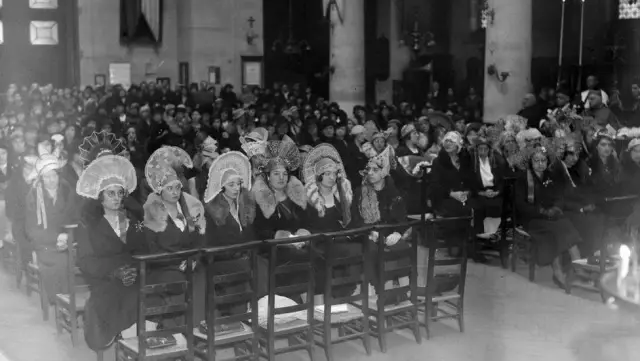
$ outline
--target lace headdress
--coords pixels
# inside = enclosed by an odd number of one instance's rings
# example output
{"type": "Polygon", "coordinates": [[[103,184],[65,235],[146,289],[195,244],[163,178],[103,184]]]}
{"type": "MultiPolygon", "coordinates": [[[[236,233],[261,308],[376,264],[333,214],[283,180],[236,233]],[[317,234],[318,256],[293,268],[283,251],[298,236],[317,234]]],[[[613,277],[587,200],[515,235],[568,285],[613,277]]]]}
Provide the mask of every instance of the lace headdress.
{"type": "Polygon", "coordinates": [[[193,168],[193,163],[187,152],[180,148],[172,146],[163,146],[155,151],[148,160],[145,167],[145,177],[149,185],[155,193],[159,193],[166,187],[181,182],[179,176],[182,172],[182,167],[193,168]]]}
{"type": "Polygon", "coordinates": [[[370,164],[372,164],[380,168],[384,177],[388,176],[391,170],[395,169],[397,165],[397,162],[393,148],[389,144],[382,152],[373,157],[369,159],[367,166],[368,168],[370,164]]]}
{"type": "Polygon", "coordinates": [[[292,172],[298,169],[301,164],[301,157],[297,146],[290,137],[285,136],[282,141],[271,141],[267,143],[266,149],[264,155],[259,158],[258,167],[261,171],[269,171],[280,165],[284,166],[288,172],[292,172]]]}
{"type": "Polygon", "coordinates": [[[242,153],[235,151],[231,151],[220,156],[210,165],[207,186],[203,199],[204,203],[208,203],[214,199],[222,190],[225,185],[233,181],[240,179],[243,187],[249,189],[251,185],[251,165],[248,158],[242,153]]]}
{"type": "Polygon", "coordinates": [[[61,163],[55,155],[51,154],[43,154],[36,160],[34,170],[36,175],[32,177],[36,179],[34,186],[36,190],[36,212],[38,225],[42,225],[44,229],[47,229],[47,220],[46,211],[43,194],[42,176],[51,171],[58,171],[61,167],[61,163]]]}
{"type": "Polygon", "coordinates": [[[336,171],[343,176],[346,174],[342,160],[336,149],[332,145],[324,143],[326,144],[321,144],[312,149],[308,154],[305,160],[302,171],[302,177],[305,184],[314,183],[316,182],[316,177],[328,170],[336,171]]]}
{"type": "Polygon", "coordinates": [[[112,186],[120,186],[129,194],[133,192],[137,186],[136,170],[129,160],[121,156],[115,155],[103,155],[90,163],[88,167],[82,172],[76,185],[76,190],[77,194],[83,197],[98,200],[100,192],[112,186]]]}
{"type": "Polygon", "coordinates": [[[127,150],[125,146],[117,138],[115,134],[104,131],[94,132],[89,136],[85,137],[82,144],[79,147],[79,155],[82,161],[84,167],[88,166],[92,161],[103,155],[116,155],[123,156],[127,150]]]}
{"type": "Polygon", "coordinates": [[[264,154],[267,146],[268,132],[265,128],[260,127],[255,129],[251,132],[245,135],[240,137],[241,147],[242,149],[247,155],[250,158],[257,155],[264,154]]]}

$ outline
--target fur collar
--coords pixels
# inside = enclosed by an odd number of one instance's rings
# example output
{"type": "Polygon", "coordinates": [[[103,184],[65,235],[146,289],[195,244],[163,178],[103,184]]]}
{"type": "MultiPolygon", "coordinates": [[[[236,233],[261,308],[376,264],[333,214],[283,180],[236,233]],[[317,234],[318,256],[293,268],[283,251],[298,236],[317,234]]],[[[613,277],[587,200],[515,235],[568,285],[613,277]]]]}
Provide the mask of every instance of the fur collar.
{"type": "MultiPolygon", "coordinates": [[[[169,215],[160,196],[155,193],[150,193],[144,205],[144,226],[152,231],[160,233],[166,229],[169,215]]],[[[188,217],[192,220],[195,227],[200,234],[204,234],[206,227],[206,222],[204,212],[204,208],[201,202],[194,197],[184,192],[183,191],[180,203],[184,213],[188,212],[188,217]],[[185,203],[187,210],[184,209],[185,203]]]]}
{"type": "MultiPolygon", "coordinates": [[[[272,216],[275,211],[277,203],[274,192],[268,186],[263,176],[257,176],[251,191],[257,204],[260,208],[265,218],[268,219],[272,216]]],[[[306,210],[307,200],[305,190],[303,184],[294,176],[290,176],[286,189],[286,195],[297,205],[306,210]]]]}
{"type": "MultiPolygon", "coordinates": [[[[315,208],[318,212],[319,217],[324,217],[326,210],[324,199],[319,193],[319,189],[316,182],[310,182],[305,186],[308,203],[315,208]]],[[[339,185],[343,194],[345,199],[341,199],[337,183],[334,187],[333,192],[334,197],[341,202],[345,202],[346,209],[350,209],[353,197],[352,187],[350,182],[346,177],[342,177],[339,185]]]]}
{"type": "MultiPolygon", "coordinates": [[[[218,226],[223,226],[226,222],[226,220],[230,213],[230,207],[229,203],[223,194],[219,193],[210,202],[205,205],[205,209],[207,213],[215,223],[218,226]]],[[[242,227],[245,228],[253,223],[256,214],[255,203],[251,193],[246,188],[242,188],[238,200],[238,204],[239,212],[238,216],[242,227]]]]}

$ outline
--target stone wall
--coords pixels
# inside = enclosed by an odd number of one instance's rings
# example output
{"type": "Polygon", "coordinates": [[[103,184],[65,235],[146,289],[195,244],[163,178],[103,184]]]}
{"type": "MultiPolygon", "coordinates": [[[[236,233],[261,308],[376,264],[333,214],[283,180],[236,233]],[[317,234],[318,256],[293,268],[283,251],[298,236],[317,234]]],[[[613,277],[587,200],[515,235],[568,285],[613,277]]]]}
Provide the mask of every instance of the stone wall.
{"type": "Polygon", "coordinates": [[[263,54],[262,29],[262,0],[164,0],[164,17],[162,46],[157,49],[146,46],[135,46],[127,47],[120,44],[119,35],[119,0],[79,0],[79,19],[80,79],[82,85],[93,85],[95,74],[104,74],[108,76],[109,64],[122,62],[131,64],[132,79],[133,83],[164,77],[170,77],[174,85],[178,80],[179,62],[188,62],[190,71],[189,77],[191,82],[208,79],[208,69],[211,65],[220,67],[220,83],[232,83],[237,89],[241,82],[241,55],[259,55],[263,54]],[[261,36],[251,46],[247,45],[246,36],[249,26],[247,20],[250,16],[256,19],[253,31],[261,36]]]}

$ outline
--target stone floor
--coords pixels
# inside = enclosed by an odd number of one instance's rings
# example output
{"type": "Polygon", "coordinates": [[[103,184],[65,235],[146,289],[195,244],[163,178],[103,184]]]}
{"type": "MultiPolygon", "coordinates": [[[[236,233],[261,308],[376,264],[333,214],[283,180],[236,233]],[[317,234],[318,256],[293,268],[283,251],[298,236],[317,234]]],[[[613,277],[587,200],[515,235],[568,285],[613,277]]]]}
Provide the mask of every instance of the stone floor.
{"type": "MultiPolygon", "coordinates": [[[[453,322],[444,321],[435,325],[431,341],[424,339],[419,346],[408,331],[399,331],[389,336],[389,351],[385,354],[380,353],[376,343],[372,357],[367,357],[360,343],[354,342],[337,346],[334,353],[336,360],[370,361],[389,360],[400,361],[421,360],[447,361],[470,360],[505,361],[571,360],[590,361],[623,361],[640,360],[640,312],[632,314],[622,310],[614,310],[599,302],[599,296],[582,292],[569,296],[549,283],[550,273],[546,270],[539,270],[537,283],[530,283],[522,276],[496,267],[470,263],[467,284],[465,319],[465,333],[459,333],[453,322]]],[[[46,323],[42,321],[36,297],[28,299],[22,291],[18,292],[7,275],[0,271],[0,361],[75,361],[95,360],[95,356],[84,344],[72,349],[68,335],[57,336],[53,322],[46,323]]],[[[308,355],[301,352],[277,358],[283,361],[308,360],[308,355]]],[[[315,360],[325,360],[324,352],[317,350],[315,360]]],[[[105,355],[105,360],[114,360],[113,351],[105,355]]]]}

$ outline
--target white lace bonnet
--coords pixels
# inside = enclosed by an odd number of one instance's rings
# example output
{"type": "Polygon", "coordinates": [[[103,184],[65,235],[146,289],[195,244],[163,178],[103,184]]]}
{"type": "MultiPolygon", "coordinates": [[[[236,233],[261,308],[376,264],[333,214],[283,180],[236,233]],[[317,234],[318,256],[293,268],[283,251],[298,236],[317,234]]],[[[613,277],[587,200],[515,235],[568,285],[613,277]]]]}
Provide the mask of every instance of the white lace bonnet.
{"type": "Polygon", "coordinates": [[[214,199],[222,190],[225,185],[235,180],[242,179],[242,186],[249,189],[251,185],[251,165],[249,159],[242,153],[236,151],[232,151],[222,155],[215,160],[209,168],[208,181],[203,200],[207,203],[214,199]]]}
{"type": "Polygon", "coordinates": [[[305,160],[302,171],[302,176],[305,184],[309,184],[316,181],[316,176],[323,173],[328,170],[336,171],[344,176],[346,174],[342,160],[338,152],[332,145],[324,143],[313,148],[308,154],[305,160]]]}
{"type": "Polygon", "coordinates": [[[149,185],[155,193],[159,193],[166,187],[181,182],[178,173],[182,167],[193,168],[193,163],[187,152],[182,149],[174,146],[163,146],[155,151],[148,160],[145,167],[145,177],[149,185]]]}

